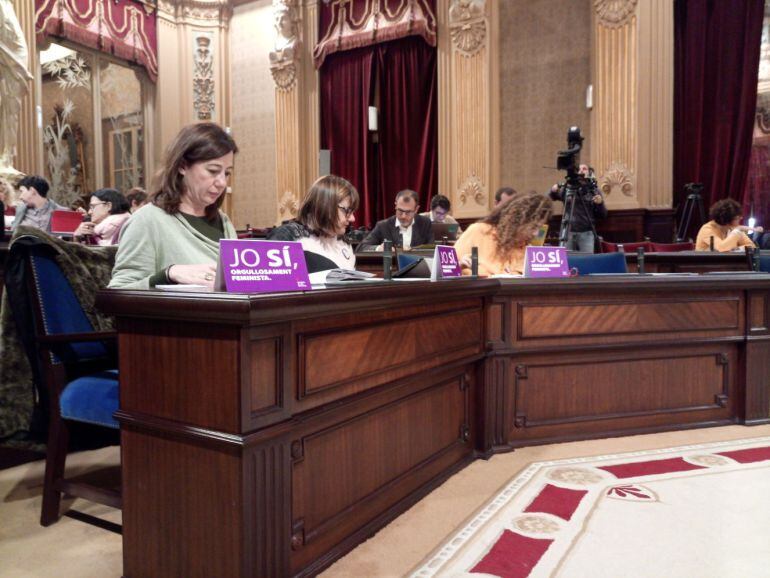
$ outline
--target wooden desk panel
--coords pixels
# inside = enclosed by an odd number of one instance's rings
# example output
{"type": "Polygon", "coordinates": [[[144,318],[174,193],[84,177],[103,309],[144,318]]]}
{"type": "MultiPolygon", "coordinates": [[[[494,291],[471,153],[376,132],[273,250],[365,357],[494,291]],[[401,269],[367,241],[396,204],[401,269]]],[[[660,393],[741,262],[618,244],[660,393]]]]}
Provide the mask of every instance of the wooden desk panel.
{"type": "Polygon", "coordinates": [[[484,280],[398,284],[265,296],[104,291],[98,304],[117,316],[121,356],[121,410],[124,522],[124,573],[128,578],[200,575],[227,577],[313,575],[372,534],[474,457],[537,443],[722,424],[770,422],[770,275],[692,277],[638,277],[500,281],[484,280]]]}

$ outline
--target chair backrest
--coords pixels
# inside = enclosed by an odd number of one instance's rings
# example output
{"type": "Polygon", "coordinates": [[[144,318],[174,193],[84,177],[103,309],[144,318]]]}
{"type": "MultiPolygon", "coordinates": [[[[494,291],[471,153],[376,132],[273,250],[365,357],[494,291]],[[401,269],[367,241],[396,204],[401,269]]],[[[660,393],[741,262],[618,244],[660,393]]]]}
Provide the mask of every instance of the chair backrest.
{"type": "Polygon", "coordinates": [[[770,273],[770,255],[761,254],[759,258],[759,269],[761,272],[770,273]]]}
{"type": "MultiPolygon", "coordinates": [[[[29,284],[37,334],[45,336],[70,333],[89,333],[95,331],[67,278],[56,261],[52,251],[37,250],[30,252],[28,264],[31,282],[29,284]]],[[[60,360],[67,362],[85,361],[104,357],[109,354],[101,341],[93,341],[63,345],[57,349],[57,356],[53,356],[54,363],[60,360]]]]}
{"type": "Polygon", "coordinates": [[[649,252],[653,251],[652,243],[648,241],[625,243],[613,243],[602,241],[601,242],[601,252],[604,253],[627,252],[635,252],[640,247],[644,248],[645,252],[649,252]]]}
{"type": "Polygon", "coordinates": [[[4,215],[7,216],[15,216],[16,214],[16,207],[14,206],[6,206],[4,211],[4,215]]]}
{"type": "Polygon", "coordinates": [[[652,242],[652,248],[653,252],[670,252],[691,251],[695,250],[695,244],[692,242],[668,243],[658,243],[652,242]]]}
{"type": "Polygon", "coordinates": [[[51,220],[50,222],[52,234],[59,235],[72,235],[78,227],[83,221],[84,214],[76,211],[62,210],[54,210],[51,215],[51,220]]]}
{"type": "Polygon", "coordinates": [[[627,273],[627,267],[624,253],[618,252],[601,254],[579,253],[568,253],[568,261],[569,267],[577,269],[579,275],[586,275],[596,273],[627,273]]]}

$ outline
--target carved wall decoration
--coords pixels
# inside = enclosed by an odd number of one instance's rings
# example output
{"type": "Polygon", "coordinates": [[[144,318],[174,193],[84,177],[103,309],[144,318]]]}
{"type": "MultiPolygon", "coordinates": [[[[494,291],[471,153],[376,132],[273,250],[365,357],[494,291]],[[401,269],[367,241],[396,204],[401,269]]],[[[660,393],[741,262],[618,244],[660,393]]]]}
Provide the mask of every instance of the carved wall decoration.
{"type": "Polygon", "coordinates": [[[770,109],[763,106],[758,107],[756,115],[757,119],[757,124],[759,128],[763,134],[770,134],[770,109]]]}
{"type": "Polygon", "coordinates": [[[295,85],[301,49],[300,37],[301,17],[297,0],[274,0],[274,22],[276,34],[275,50],[270,52],[269,56],[271,73],[278,89],[285,91],[291,90],[295,85]]]}
{"type": "Polygon", "coordinates": [[[292,193],[291,191],[284,191],[279,200],[279,211],[281,218],[286,219],[296,217],[299,207],[299,203],[296,197],[292,193]]]}
{"type": "Polygon", "coordinates": [[[486,188],[481,180],[474,173],[471,176],[467,178],[460,188],[459,197],[460,204],[463,206],[470,203],[471,201],[478,205],[486,207],[488,199],[486,188]]]}
{"type": "Polygon", "coordinates": [[[211,43],[213,37],[209,34],[202,34],[195,37],[193,89],[194,100],[193,104],[197,120],[207,121],[213,118],[215,104],[214,99],[214,82],[213,57],[211,43]]]}
{"type": "Polygon", "coordinates": [[[635,177],[633,173],[625,163],[613,162],[599,179],[599,183],[601,190],[605,196],[610,197],[614,194],[619,193],[626,197],[632,198],[635,193],[635,177]]]}
{"type": "Polygon", "coordinates": [[[594,0],[595,10],[600,24],[609,28],[619,28],[627,24],[631,19],[635,12],[637,0],[594,0]]]}
{"type": "Polygon", "coordinates": [[[227,0],[159,0],[158,5],[159,11],[164,12],[177,20],[186,21],[198,21],[204,23],[210,24],[214,22],[224,25],[228,23],[232,15],[232,8],[231,3],[227,0]]]}
{"type": "Polygon", "coordinates": [[[464,56],[470,57],[478,53],[485,44],[487,36],[486,0],[453,0],[449,10],[449,27],[453,45],[455,49],[464,56]]]}

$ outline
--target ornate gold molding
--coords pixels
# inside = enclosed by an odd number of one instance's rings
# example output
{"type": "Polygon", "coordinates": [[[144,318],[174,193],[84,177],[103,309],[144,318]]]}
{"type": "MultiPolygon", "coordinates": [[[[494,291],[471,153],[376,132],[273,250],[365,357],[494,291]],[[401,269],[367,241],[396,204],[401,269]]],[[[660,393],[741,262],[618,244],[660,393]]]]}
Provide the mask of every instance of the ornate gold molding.
{"type": "Polygon", "coordinates": [[[608,28],[619,28],[629,23],[635,12],[637,0],[594,0],[594,7],[600,24],[608,28]]]}
{"type": "Polygon", "coordinates": [[[487,35],[486,0],[452,0],[449,10],[449,27],[453,45],[455,50],[464,56],[469,57],[476,55],[486,44],[487,35]]]}
{"type": "MultiPolygon", "coordinates": [[[[625,163],[614,161],[599,179],[600,188],[604,195],[617,201],[619,195],[622,195],[630,200],[635,196],[635,176],[633,172],[625,163]]],[[[624,203],[622,199],[619,203],[614,203],[615,205],[624,203]]]]}
{"type": "Polygon", "coordinates": [[[471,201],[478,205],[486,208],[488,201],[488,196],[486,188],[482,180],[477,175],[471,174],[460,187],[458,196],[461,206],[464,206],[470,203],[471,201]]]}
{"type": "Polygon", "coordinates": [[[283,219],[287,219],[296,217],[299,207],[299,202],[293,193],[287,190],[280,196],[278,205],[280,217],[283,219]]]}
{"type": "Polygon", "coordinates": [[[269,53],[271,73],[278,89],[289,92],[295,86],[301,50],[301,38],[302,20],[298,0],[273,0],[274,18],[274,23],[276,34],[275,50],[269,53]]]}
{"type": "Polygon", "coordinates": [[[209,25],[215,24],[227,26],[232,16],[232,6],[229,0],[158,0],[159,16],[172,19],[177,22],[187,22],[194,21],[209,25]]]}
{"type": "Polygon", "coordinates": [[[211,45],[212,38],[211,34],[200,34],[195,37],[196,48],[194,55],[193,98],[193,105],[197,120],[207,121],[212,120],[215,106],[214,95],[214,62],[211,45]]]}

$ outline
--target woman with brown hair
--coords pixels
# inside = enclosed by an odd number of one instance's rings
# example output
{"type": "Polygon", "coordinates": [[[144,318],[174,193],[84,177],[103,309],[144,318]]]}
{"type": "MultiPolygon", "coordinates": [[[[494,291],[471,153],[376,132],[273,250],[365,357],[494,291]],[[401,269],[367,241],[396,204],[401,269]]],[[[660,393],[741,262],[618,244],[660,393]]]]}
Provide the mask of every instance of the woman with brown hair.
{"type": "MultiPolygon", "coordinates": [[[[726,252],[746,246],[752,247],[756,246],[746,233],[750,228],[740,224],[742,217],[741,205],[733,199],[727,198],[716,202],[709,208],[709,216],[711,220],[703,225],[697,234],[695,250],[700,251],[707,251],[711,249],[711,241],[713,237],[713,248],[719,252],[726,252]]],[[[755,231],[759,233],[763,231],[762,227],[756,227],[755,231]]]]}
{"type": "Polygon", "coordinates": [[[343,239],[348,226],[355,221],[355,213],[359,203],[359,195],[354,186],[342,177],[328,175],[320,178],[313,184],[303,200],[296,220],[286,223],[275,229],[268,235],[268,240],[301,241],[308,265],[308,270],[312,272],[335,268],[355,269],[355,256],[351,245],[343,239]]]}
{"type": "Polygon", "coordinates": [[[523,274],[525,248],[528,242],[537,234],[538,230],[550,217],[552,204],[548,198],[532,190],[527,193],[516,193],[505,203],[498,205],[489,216],[480,221],[469,226],[456,243],[455,247],[463,269],[463,274],[470,274],[472,246],[478,247],[479,275],[484,276],[499,274],[523,274]]]}
{"type": "Polygon", "coordinates": [[[150,203],[138,210],[124,225],[109,288],[148,288],[167,283],[192,284],[213,287],[219,250],[219,241],[224,238],[236,238],[236,231],[227,216],[219,210],[238,148],[232,138],[219,126],[213,123],[201,123],[184,127],[166,151],[164,165],[157,178],[150,203]]]}

